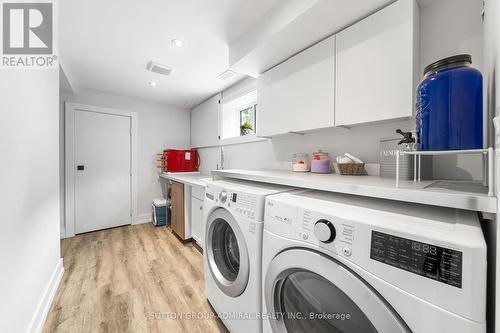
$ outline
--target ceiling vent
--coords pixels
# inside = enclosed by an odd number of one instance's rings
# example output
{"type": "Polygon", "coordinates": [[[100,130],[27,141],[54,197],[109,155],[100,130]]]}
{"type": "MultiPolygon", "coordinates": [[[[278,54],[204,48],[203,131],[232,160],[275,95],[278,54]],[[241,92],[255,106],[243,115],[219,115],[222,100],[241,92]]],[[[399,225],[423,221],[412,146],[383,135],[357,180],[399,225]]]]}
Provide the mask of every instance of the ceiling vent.
{"type": "Polygon", "coordinates": [[[164,65],[151,61],[149,61],[147,65],[147,70],[152,72],[167,76],[171,74],[172,70],[172,69],[164,65]]]}
{"type": "Polygon", "coordinates": [[[226,70],[217,76],[217,78],[222,80],[226,80],[236,75],[236,72],[230,69],[226,69],[226,70]]]}

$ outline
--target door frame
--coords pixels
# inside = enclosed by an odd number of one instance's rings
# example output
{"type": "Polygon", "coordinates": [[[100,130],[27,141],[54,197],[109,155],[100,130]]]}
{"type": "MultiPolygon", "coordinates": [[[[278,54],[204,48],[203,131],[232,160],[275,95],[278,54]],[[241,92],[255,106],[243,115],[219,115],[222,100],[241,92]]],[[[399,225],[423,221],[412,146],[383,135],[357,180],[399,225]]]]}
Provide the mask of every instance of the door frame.
{"type": "Polygon", "coordinates": [[[61,233],[67,238],[75,236],[76,225],[75,216],[75,171],[74,167],[68,167],[75,165],[75,111],[82,111],[130,117],[131,123],[131,181],[131,221],[132,225],[137,219],[137,210],[138,192],[137,173],[138,169],[137,165],[138,149],[138,116],[137,112],[75,103],[65,102],[65,221],[64,226],[65,230],[61,233]]]}

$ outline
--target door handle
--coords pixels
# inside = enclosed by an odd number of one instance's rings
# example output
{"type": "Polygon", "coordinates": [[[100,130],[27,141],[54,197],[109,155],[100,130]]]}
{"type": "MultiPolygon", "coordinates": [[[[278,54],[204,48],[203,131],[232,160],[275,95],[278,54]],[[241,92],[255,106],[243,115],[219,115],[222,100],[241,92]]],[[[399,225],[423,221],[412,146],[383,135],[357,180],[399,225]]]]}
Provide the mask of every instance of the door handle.
{"type": "Polygon", "coordinates": [[[84,167],[85,169],[84,165],[77,165],[77,171],[84,171],[84,167]]]}

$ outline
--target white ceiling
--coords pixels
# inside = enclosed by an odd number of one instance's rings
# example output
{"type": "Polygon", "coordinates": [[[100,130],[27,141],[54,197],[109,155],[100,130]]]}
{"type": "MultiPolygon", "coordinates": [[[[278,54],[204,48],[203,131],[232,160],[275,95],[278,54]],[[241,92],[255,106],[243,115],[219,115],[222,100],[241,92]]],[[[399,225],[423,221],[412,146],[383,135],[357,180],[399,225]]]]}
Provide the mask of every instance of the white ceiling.
{"type": "Polygon", "coordinates": [[[226,81],[215,78],[228,67],[228,45],[250,28],[280,0],[120,0],[65,0],[59,2],[59,48],[65,71],[73,87],[97,90],[122,95],[150,100],[181,107],[190,108],[210,96],[227,87],[243,77],[238,75],[226,81]],[[145,67],[150,59],[174,68],[173,74],[167,77],[146,71],[145,67]],[[182,48],[174,48],[170,42],[174,38],[183,39],[186,45],[182,48]],[[148,85],[149,80],[157,82],[158,86],[153,88],[148,85]]]}

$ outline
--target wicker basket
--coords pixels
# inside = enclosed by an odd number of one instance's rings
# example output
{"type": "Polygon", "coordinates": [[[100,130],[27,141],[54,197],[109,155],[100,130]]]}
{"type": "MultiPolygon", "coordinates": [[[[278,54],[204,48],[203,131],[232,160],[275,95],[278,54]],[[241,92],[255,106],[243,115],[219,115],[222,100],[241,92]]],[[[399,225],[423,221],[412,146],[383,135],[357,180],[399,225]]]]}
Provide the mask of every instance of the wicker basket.
{"type": "Polygon", "coordinates": [[[364,163],[333,163],[336,173],[342,175],[353,175],[357,176],[362,175],[362,174],[364,170],[364,163]]]}

